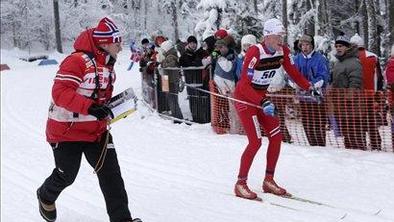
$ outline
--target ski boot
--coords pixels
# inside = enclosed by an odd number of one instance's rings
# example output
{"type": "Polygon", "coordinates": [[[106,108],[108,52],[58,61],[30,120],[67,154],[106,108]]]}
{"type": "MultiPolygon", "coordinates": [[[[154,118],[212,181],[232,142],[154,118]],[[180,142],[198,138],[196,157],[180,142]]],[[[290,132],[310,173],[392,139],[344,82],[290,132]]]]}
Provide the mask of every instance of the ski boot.
{"type": "Polygon", "coordinates": [[[262,188],[265,193],[271,193],[276,195],[283,196],[289,193],[283,188],[277,185],[275,181],[273,180],[273,176],[266,176],[266,177],[263,182],[262,188]]]}
{"type": "Polygon", "coordinates": [[[246,180],[238,180],[234,188],[234,192],[237,197],[239,197],[247,199],[255,199],[257,198],[257,194],[249,189],[246,183],[246,180]]]}

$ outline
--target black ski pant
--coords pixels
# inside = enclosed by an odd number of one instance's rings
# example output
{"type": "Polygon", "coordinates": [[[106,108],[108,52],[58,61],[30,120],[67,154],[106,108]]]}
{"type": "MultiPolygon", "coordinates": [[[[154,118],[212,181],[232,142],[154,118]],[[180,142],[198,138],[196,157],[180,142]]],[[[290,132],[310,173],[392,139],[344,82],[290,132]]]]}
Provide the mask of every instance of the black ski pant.
{"type": "MultiPolygon", "coordinates": [[[[84,154],[87,160],[92,167],[95,167],[100,156],[104,139],[100,142],[63,142],[52,144],[56,167],[40,188],[40,195],[42,200],[48,204],[54,203],[60,194],[65,188],[73,183],[78,173],[80,167],[82,154],[84,154]]],[[[128,206],[128,199],[117,158],[116,152],[114,148],[111,135],[109,135],[107,149],[107,153],[102,167],[97,173],[99,184],[105,199],[107,211],[111,222],[119,222],[131,218],[128,206]]]]}

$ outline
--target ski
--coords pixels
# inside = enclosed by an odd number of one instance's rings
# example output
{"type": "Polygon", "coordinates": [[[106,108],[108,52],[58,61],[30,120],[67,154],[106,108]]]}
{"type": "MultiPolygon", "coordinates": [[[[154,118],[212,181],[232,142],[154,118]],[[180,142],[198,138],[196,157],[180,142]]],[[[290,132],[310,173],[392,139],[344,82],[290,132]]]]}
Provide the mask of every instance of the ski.
{"type": "MultiPolygon", "coordinates": [[[[313,200],[308,199],[296,196],[289,193],[288,193],[284,195],[276,195],[269,193],[264,193],[270,195],[277,197],[288,199],[296,201],[314,205],[321,206],[333,209],[344,211],[352,211],[356,213],[362,214],[370,216],[375,216],[379,215],[382,211],[382,209],[379,209],[372,212],[367,212],[363,210],[357,209],[347,208],[336,206],[331,205],[326,203],[320,202],[313,200]]],[[[342,219],[346,217],[347,213],[345,213],[345,214],[342,219]]]]}
{"type": "Polygon", "coordinates": [[[284,205],[272,202],[265,201],[264,202],[262,198],[258,196],[254,199],[249,199],[236,196],[232,195],[230,195],[243,200],[254,201],[263,203],[267,203],[273,206],[279,207],[294,211],[299,211],[302,209],[298,209],[284,205]]]}
{"type": "Polygon", "coordinates": [[[275,202],[268,200],[264,200],[260,197],[258,195],[258,197],[254,199],[250,199],[234,196],[236,195],[231,195],[239,199],[250,201],[258,202],[271,205],[271,206],[278,207],[288,210],[293,211],[300,212],[322,216],[328,216],[332,217],[336,220],[342,220],[347,217],[348,214],[345,212],[338,215],[322,215],[321,213],[312,211],[313,210],[299,208],[283,204],[275,202]]]}

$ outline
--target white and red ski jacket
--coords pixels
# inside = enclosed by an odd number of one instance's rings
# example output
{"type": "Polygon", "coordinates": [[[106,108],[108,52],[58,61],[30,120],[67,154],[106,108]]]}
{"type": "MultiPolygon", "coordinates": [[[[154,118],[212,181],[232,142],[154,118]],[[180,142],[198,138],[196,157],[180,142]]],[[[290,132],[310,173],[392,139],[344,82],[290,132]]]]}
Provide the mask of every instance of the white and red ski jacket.
{"type": "Polygon", "coordinates": [[[263,43],[259,43],[250,47],[246,53],[241,72],[240,80],[237,84],[235,91],[235,96],[239,98],[240,97],[247,99],[248,101],[257,105],[260,105],[262,100],[267,97],[266,96],[267,89],[276,74],[277,76],[279,72],[286,72],[299,86],[305,90],[308,90],[311,85],[299,72],[290,59],[290,49],[286,46],[282,46],[282,50],[274,52],[276,54],[270,54],[263,43]]]}
{"type": "Polygon", "coordinates": [[[73,45],[76,51],[63,60],[55,77],[52,89],[52,99],[49,111],[46,130],[47,142],[54,143],[68,141],[82,141],[93,142],[98,140],[107,127],[107,120],[98,121],[94,116],[88,114],[88,109],[93,103],[104,104],[111,98],[115,79],[115,73],[113,69],[113,64],[107,66],[109,55],[100,50],[94,45],[92,37],[93,28],[81,33],[73,45]]]}

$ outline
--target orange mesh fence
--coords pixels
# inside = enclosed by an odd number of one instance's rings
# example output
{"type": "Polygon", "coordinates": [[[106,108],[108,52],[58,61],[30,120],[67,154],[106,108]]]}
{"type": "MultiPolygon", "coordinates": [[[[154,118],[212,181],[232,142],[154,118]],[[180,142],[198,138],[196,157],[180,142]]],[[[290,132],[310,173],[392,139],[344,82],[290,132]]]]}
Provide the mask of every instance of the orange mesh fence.
{"type": "MultiPolygon", "coordinates": [[[[277,109],[281,124],[281,129],[284,142],[293,143],[298,145],[315,146],[326,146],[352,149],[393,151],[394,138],[393,133],[393,108],[388,105],[390,93],[343,89],[332,89],[324,93],[324,98],[321,103],[317,103],[310,97],[306,94],[302,94],[289,87],[282,90],[279,93],[271,94],[270,99],[275,105],[277,109]]],[[[211,95],[211,107],[212,127],[215,132],[220,134],[225,133],[236,133],[243,134],[242,128],[236,125],[233,129],[230,124],[231,116],[234,115],[229,108],[231,101],[217,96],[211,95]]],[[[211,92],[218,93],[216,86],[213,81],[209,84],[211,92]]]]}
{"type": "MultiPolygon", "coordinates": [[[[280,120],[284,142],[293,143],[298,145],[315,146],[326,146],[351,149],[393,151],[394,138],[393,134],[394,128],[394,123],[393,119],[394,111],[390,92],[376,92],[346,89],[334,89],[324,92],[324,98],[321,103],[317,103],[307,94],[302,94],[289,87],[270,95],[270,99],[276,106],[280,120]]],[[[206,123],[211,122],[212,129],[219,134],[231,133],[236,134],[245,134],[234,107],[234,101],[230,99],[233,95],[218,96],[219,92],[214,81],[210,80],[207,70],[197,67],[191,68],[173,68],[158,70],[153,74],[142,73],[142,91],[145,102],[160,113],[168,116],[176,121],[192,121],[198,123],[206,123]]],[[[261,130],[263,136],[265,131],[261,130]]]]}

